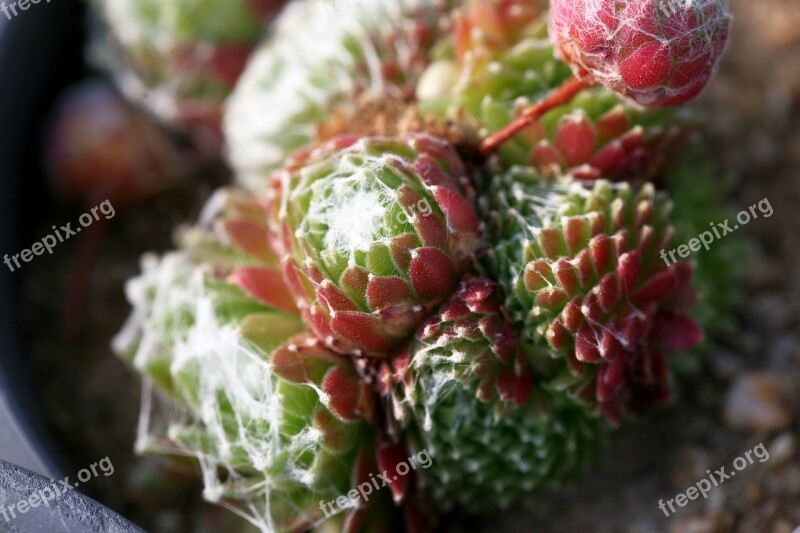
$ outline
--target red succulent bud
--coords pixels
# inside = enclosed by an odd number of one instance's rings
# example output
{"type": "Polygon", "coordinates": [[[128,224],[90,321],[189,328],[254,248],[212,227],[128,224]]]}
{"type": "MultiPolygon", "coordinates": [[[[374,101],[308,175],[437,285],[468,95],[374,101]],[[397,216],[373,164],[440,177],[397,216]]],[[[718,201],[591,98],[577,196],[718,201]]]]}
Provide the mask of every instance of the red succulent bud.
{"type": "Polygon", "coordinates": [[[682,104],[696,96],[709,81],[726,46],[731,19],[725,0],[703,0],[688,2],[683,0],[552,0],[550,36],[563,58],[573,66],[576,76],[598,82],[642,105],[663,107],[682,104]]]}

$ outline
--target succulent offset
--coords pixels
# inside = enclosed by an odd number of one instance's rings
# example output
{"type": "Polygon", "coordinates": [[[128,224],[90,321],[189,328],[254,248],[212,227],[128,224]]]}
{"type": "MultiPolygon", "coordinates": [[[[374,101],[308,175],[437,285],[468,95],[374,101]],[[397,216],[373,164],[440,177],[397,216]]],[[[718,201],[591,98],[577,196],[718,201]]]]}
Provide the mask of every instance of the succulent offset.
{"type": "Polygon", "coordinates": [[[119,56],[102,58],[102,63],[116,74],[126,92],[145,103],[162,118],[186,127],[210,149],[218,149],[221,141],[219,132],[223,102],[234,86],[249,56],[266,31],[266,25],[280,10],[284,0],[92,0],[109,29],[112,38],[98,45],[98,54],[108,54],[111,41],[120,48],[119,56]]]}
{"type": "Polygon", "coordinates": [[[549,20],[549,37],[560,57],[572,67],[574,76],[525,109],[511,122],[482,141],[481,152],[485,155],[491,154],[517,133],[539,120],[548,111],[566,104],[586,88],[598,84],[647,108],[675,106],[686,103],[698,95],[712,77],[727,44],[731,17],[727,10],[727,0],[703,0],[692,2],[633,0],[622,2],[615,0],[553,0],[549,20]]]}
{"type": "Polygon", "coordinates": [[[537,358],[545,365],[553,357],[559,364],[546,370],[555,379],[549,384],[555,388],[564,388],[595,406],[615,423],[625,412],[637,412],[669,398],[668,368],[663,348],[686,349],[701,341],[702,332],[684,312],[696,302],[690,283],[693,267],[683,260],[667,267],[660,257],[660,251],[668,248],[675,232],[667,219],[671,204],[648,184],[636,190],[627,185],[598,180],[592,186],[574,181],[551,181],[528,168],[518,167],[501,176],[493,176],[485,209],[492,221],[489,233],[497,242],[488,255],[488,270],[499,279],[507,292],[509,311],[530,342],[548,347],[552,351],[537,358]]]}
{"type": "MultiPolygon", "coordinates": [[[[416,93],[420,108],[438,115],[466,121],[475,129],[488,134],[499,131],[511,122],[520,110],[541,98],[570,78],[570,66],[555,58],[547,37],[543,2],[472,0],[456,14],[451,53],[436,60],[424,73],[416,93]]],[[[632,105],[607,89],[599,87],[582,91],[573,101],[545,113],[538,122],[530,125],[497,149],[505,164],[531,164],[555,174],[570,174],[582,179],[611,178],[649,179],[658,170],[680,127],[680,122],[664,111],[647,111],[632,105]]]]}
{"type": "Polygon", "coordinates": [[[384,355],[407,337],[424,317],[449,295],[470,263],[478,242],[479,221],[463,189],[468,188],[466,169],[456,151],[445,140],[418,133],[399,138],[339,137],[316,149],[298,155],[273,177],[272,228],[280,243],[286,279],[311,330],[330,347],[342,353],[384,355]]]}
{"type": "MultiPolygon", "coordinates": [[[[225,119],[229,156],[243,191],[216,195],[206,210],[204,226],[184,234],[179,251],[147,262],[144,275],[129,286],[129,297],[137,309],[116,347],[185,409],[187,418],[153,430],[169,439],[142,441],[150,449],[191,451],[202,461],[208,498],[237,501],[261,530],[299,530],[323,523],[322,504],[404,459],[405,452],[430,452],[431,468],[393,482],[371,502],[333,517],[325,526],[349,531],[390,530],[389,515],[402,504],[406,528],[422,527],[425,501],[435,510],[505,506],[575,479],[601,450],[606,430],[672,398],[671,354],[697,345],[704,333],[689,313],[698,301],[692,262],[664,263],[663,254],[676,234],[693,235],[711,202],[693,195],[695,169],[672,168],[686,121],[674,111],[640,108],[676,105],[695,96],[709,81],[727,39],[726,2],[703,0],[661,16],[648,1],[555,0],[549,25],[545,2],[514,0],[380,0],[343,4],[309,0],[291,3],[249,65],[230,102],[225,119]],[[654,185],[673,187],[678,209],[654,185]]],[[[701,262],[699,290],[725,303],[731,277],[715,275],[701,262]]],[[[715,261],[735,248],[719,246],[708,255],[715,261]]]]}
{"type": "Polygon", "coordinates": [[[528,362],[512,325],[503,315],[501,290],[494,281],[483,277],[464,280],[455,294],[421,325],[409,347],[384,368],[382,383],[391,400],[394,413],[402,426],[407,428],[414,446],[426,449],[436,460],[429,469],[422,472],[421,485],[441,507],[449,508],[456,504],[472,507],[505,506],[541,489],[558,485],[579,473],[595,455],[603,441],[604,427],[598,417],[586,412],[565,394],[541,390],[538,383],[540,378],[528,362]]]}
{"type": "Polygon", "coordinates": [[[275,34],[256,54],[232,97],[225,118],[231,161],[238,174],[237,179],[248,188],[259,190],[265,186],[265,175],[282,164],[294,150],[306,148],[327,135],[327,131],[357,121],[359,102],[386,98],[401,103],[412,99],[419,77],[431,59],[432,49],[438,37],[450,27],[448,6],[455,3],[447,0],[371,0],[363,2],[333,3],[321,2],[296,2],[289,6],[276,25],[275,34]]]}
{"type": "Polygon", "coordinates": [[[726,0],[669,1],[633,0],[625,2],[614,0],[553,0],[550,21],[552,38],[563,58],[572,65],[576,76],[595,80],[642,105],[651,106],[675,106],[691,100],[703,89],[711,78],[727,44],[731,19],[726,0]]]}
{"type": "Polygon", "coordinates": [[[129,283],[127,294],[137,308],[128,325],[115,341],[118,350],[127,354],[131,363],[158,386],[181,411],[153,409],[146,418],[149,425],[139,436],[138,449],[170,454],[187,454],[197,457],[203,468],[206,498],[238,508],[257,523],[279,531],[294,531],[325,519],[318,502],[346,494],[358,480],[356,464],[375,456],[376,439],[372,426],[374,409],[373,392],[360,379],[352,361],[322,347],[318,340],[306,335],[266,245],[263,211],[256,202],[222,190],[208,204],[206,216],[222,209],[214,228],[196,227],[185,234],[181,249],[159,259],[149,257],[142,275],[129,283]]]}

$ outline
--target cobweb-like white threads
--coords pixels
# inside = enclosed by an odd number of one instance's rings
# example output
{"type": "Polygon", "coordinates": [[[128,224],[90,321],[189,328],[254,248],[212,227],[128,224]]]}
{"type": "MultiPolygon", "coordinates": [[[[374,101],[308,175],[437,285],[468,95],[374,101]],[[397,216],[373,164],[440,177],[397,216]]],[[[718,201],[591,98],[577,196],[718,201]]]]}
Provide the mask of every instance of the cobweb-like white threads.
{"type": "Polygon", "coordinates": [[[727,0],[555,0],[551,3],[550,34],[556,45],[557,52],[568,58],[578,76],[589,72],[594,80],[642,105],[672,105],[673,98],[680,103],[694,96],[706,85],[726,47],[728,30],[731,18],[727,0]],[[626,66],[626,59],[641,50],[645,50],[637,60],[626,66]]]}
{"type": "MultiPolygon", "coordinates": [[[[410,441],[412,448],[427,450],[437,461],[430,472],[419,481],[445,508],[462,498],[465,483],[469,490],[482,483],[481,490],[494,490],[493,499],[503,505],[510,503],[520,489],[530,491],[544,483],[553,466],[553,450],[548,448],[560,443],[567,429],[543,425],[534,414],[524,408],[514,409],[497,417],[496,405],[476,399],[474,364],[480,355],[464,353],[453,347],[454,336],[444,334],[415,347],[411,368],[413,382],[406,385],[403,393],[394,395],[394,407],[399,420],[422,426],[410,441]]],[[[574,442],[568,444],[574,452],[574,442]]]]}
{"type": "Polygon", "coordinates": [[[404,71],[412,71],[414,45],[405,41],[401,30],[409,24],[408,14],[419,8],[431,9],[439,4],[438,0],[359,0],[343,3],[329,0],[291,2],[279,18],[274,32],[267,43],[254,55],[228,103],[224,122],[230,159],[240,181],[251,190],[262,190],[266,187],[265,173],[280,166],[289,152],[310,145],[316,134],[316,124],[330,115],[332,103],[351,98],[353,89],[357,86],[372,94],[399,94],[400,90],[385,81],[376,44],[369,35],[397,36],[393,43],[397,57],[396,66],[404,71]],[[358,73],[357,64],[361,60],[356,54],[363,55],[367,71],[358,73]]]}
{"type": "MultiPolygon", "coordinates": [[[[157,394],[149,381],[144,385],[137,451],[187,455],[199,460],[205,487],[203,496],[241,515],[263,531],[275,531],[277,516],[308,515],[310,499],[318,492],[340,495],[332,484],[315,476],[315,464],[307,464],[307,456],[316,454],[321,445],[321,432],[310,424],[295,428],[291,437],[286,436],[287,412],[302,412],[303,406],[295,406],[276,390],[278,381],[266,354],[243,337],[235,323],[220,323],[220,298],[211,288],[214,281],[204,269],[188,260],[185,253],[174,252],[159,260],[152,256],[145,257],[142,275],[128,284],[128,294],[136,309],[131,319],[114,343],[119,351],[132,351],[133,364],[147,375],[156,367],[166,368],[169,383],[159,382],[159,386],[173,389],[173,397],[157,394]]],[[[318,388],[310,384],[324,405],[328,400],[318,388]]]]}
{"type": "MultiPolygon", "coordinates": [[[[292,190],[291,194],[282,196],[281,215],[285,216],[289,208],[289,202],[309,202],[308,209],[295,232],[297,237],[307,242],[311,240],[321,243],[324,248],[320,253],[325,264],[339,263],[337,259],[344,259],[350,265],[356,264],[356,253],[367,252],[376,244],[390,244],[399,227],[406,225],[408,231],[413,231],[413,224],[419,213],[404,206],[399,202],[396,189],[382,180],[382,173],[397,173],[396,165],[408,166],[401,158],[390,154],[377,156],[367,155],[363,140],[341,152],[333,154],[316,164],[302,170],[299,183],[288,184],[290,177],[287,172],[282,174],[284,190],[292,190]],[[319,166],[327,167],[331,166],[323,179],[314,179],[314,175],[319,172],[319,166]]],[[[435,200],[419,185],[417,192],[430,210],[435,200]]]]}
{"type": "MultiPolygon", "coordinates": [[[[326,228],[323,241],[327,248],[348,256],[357,251],[368,251],[373,244],[380,241],[387,231],[386,219],[388,212],[387,207],[392,201],[392,192],[387,186],[380,187],[376,191],[373,185],[374,177],[369,176],[370,169],[340,168],[340,170],[330,177],[330,183],[326,183],[327,196],[312,203],[308,212],[305,226],[320,224],[326,228]]],[[[351,167],[346,161],[342,166],[351,167]]]]}

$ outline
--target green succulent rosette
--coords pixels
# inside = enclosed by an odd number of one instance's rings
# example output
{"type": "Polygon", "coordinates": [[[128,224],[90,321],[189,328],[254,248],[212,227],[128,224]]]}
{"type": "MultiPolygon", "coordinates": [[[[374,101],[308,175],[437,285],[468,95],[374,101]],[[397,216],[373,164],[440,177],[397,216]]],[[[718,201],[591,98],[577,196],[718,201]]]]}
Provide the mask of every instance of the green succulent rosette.
{"type": "Polygon", "coordinates": [[[395,138],[344,136],[299,155],[273,176],[272,229],[280,244],[285,278],[311,331],[327,345],[340,353],[385,357],[412,334],[419,322],[454,290],[462,274],[471,266],[473,255],[479,244],[480,223],[469,198],[467,170],[457,152],[445,140],[425,134],[411,134],[395,138]]]}
{"type": "Polygon", "coordinates": [[[106,31],[93,50],[97,61],[115,74],[123,90],[130,96],[142,102],[165,121],[187,127],[202,141],[218,149],[221,142],[219,130],[223,103],[233,88],[249,56],[266,32],[268,22],[275,17],[283,4],[283,0],[93,0],[93,5],[106,31]]]}
{"type": "MultiPolygon", "coordinates": [[[[416,95],[418,104],[425,112],[465,123],[484,138],[506,127],[519,112],[546,96],[572,76],[569,66],[555,57],[547,37],[546,8],[543,2],[502,2],[491,0],[471,0],[458,8],[453,31],[440,46],[447,53],[441,53],[423,75],[416,95]]],[[[533,165],[552,174],[573,174],[582,178],[648,179],[659,169],[667,152],[673,147],[683,121],[673,112],[642,110],[604,88],[585,89],[572,101],[554,109],[502,145],[497,152],[505,165],[533,165]]]]}
{"type": "Polygon", "coordinates": [[[320,0],[293,3],[278,19],[273,37],[257,52],[231,99],[225,118],[226,133],[229,140],[229,156],[240,182],[249,188],[258,189],[265,187],[267,174],[281,165],[290,153],[313,145],[319,139],[321,128],[333,121],[348,123],[357,119],[357,102],[371,98],[407,102],[412,100],[419,76],[430,62],[432,50],[438,39],[449,27],[449,8],[454,2],[450,0],[374,0],[367,2],[334,3],[320,0]]]}
{"type": "Polygon", "coordinates": [[[206,222],[183,233],[178,251],[146,258],[142,275],[130,281],[126,290],[135,310],[128,324],[115,340],[115,347],[146,379],[137,449],[141,452],[193,456],[202,468],[205,499],[228,506],[265,531],[298,531],[320,523],[341,511],[360,515],[368,523],[376,524],[366,509],[338,509],[327,514],[319,504],[346,495],[375,464],[374,397],[351,360],[324,348],[318,341],[302,333],[304,327],[267,246],[264,210],[260,203],[239,193],[224,191],[212,197],[203,216],[206,222]]]}
{"type": "Polygon", "coordinates": [[[409,347],[383,368],[382,379],[395,417],[416,449],[427,451],[434,460],[429,468],[419,471],[422,490],[444,509],[459,505],[471,508],[489,508],[518,502],[538,491],[559,486],[577,477],[594,458],[604,442],[605,426],[599,416],[588,412],[566,394],[539,388],[539,377],[528,363],[512,326],[503,313],[501,292],[497,283],[485,278],[472,278],[464,281],[451,299],[421,325],[409,347]]]}
{"type": "Polygon", "coordinates": [[[702,329],[687,315],[697,298],[690,282],[694,268],[689,261],[665,262],[663,250],[669,250],[675,233],[670,220],[671,203],[649,183],[639,187],[599,180],[587,183],[569,178],[550,180],[529,167],[514,167],[507,173],[491,174],[483,212],[495,244],[486,256],[486,269],[499,280],[506,292],[508,311],[528,342],[544,349],[534,354],[534,365],[547,376],[546,387],[569,391],[616,423],[627,413],[640,413],[653,404],[666,403],[671,397],[667,357],[671,350],[686,350],[703,339],[702,329]]]}

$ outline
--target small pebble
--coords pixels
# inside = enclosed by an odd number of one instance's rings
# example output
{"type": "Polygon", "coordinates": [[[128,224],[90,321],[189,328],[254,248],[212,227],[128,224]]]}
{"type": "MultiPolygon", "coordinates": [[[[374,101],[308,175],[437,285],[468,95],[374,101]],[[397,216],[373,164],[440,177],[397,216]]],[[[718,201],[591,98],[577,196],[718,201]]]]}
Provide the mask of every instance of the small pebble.
{"type": "Polygon", "coordinates": [[[769,464],[771,468],[776,468],[785,464],[791,460],[795,453],[796,448],[796,444],[794,436],[788,432],[784,432],[775,438],[769,445],[768,449],[770,461],[769,464]]]}
{"type": "Polygon", "coordinates": [[[695,516],[677,517],[669,529],[670,533],[720,533],[729,529],[732,521],[729,515],[722,513],[714,513],[702,516],[695,516]]]}
{"type": "Polygon", "coordinates": [[[794,336],[790,335],[784,335],[775,340],[771,345],[770,352],[770,360],[769,367],[771,371],[780,372],[791,370],[794,365],[793,357],[800,352],[800,348],[794,336]]]}
{"type": "Polygon", "coordinates": [[[724,410],[724,417],[727,424],[734,429],[750,431],[759,434],[767,434],[787,428],[792,423],[792,415],[786,404],[788,392],[786,382],[779,377],[763,373],[753,373],[742,376],[734,383],[728,393],[724,410]]]}
{"type": "MultiPolygon", "coordinates": [[[[792,533],[792,526],[790,522],[783,520],[776,522],[772,529],[772,533],[792,533]]],[[[797,531],[799,530],[794,530],[797,531]]]]}

